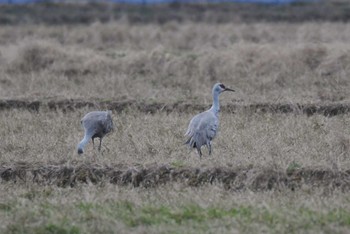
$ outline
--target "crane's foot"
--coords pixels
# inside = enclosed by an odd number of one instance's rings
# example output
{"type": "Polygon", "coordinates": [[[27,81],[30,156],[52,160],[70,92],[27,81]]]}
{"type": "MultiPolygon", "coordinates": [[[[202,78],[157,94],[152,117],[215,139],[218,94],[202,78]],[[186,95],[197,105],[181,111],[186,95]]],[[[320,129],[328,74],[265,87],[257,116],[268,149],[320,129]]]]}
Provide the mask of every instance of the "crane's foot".
{"type": "Polygon", "coordinates": [[[202,153],[200,149],[197,149],[198,154],[200,159],[202,158],[202,153]]]}

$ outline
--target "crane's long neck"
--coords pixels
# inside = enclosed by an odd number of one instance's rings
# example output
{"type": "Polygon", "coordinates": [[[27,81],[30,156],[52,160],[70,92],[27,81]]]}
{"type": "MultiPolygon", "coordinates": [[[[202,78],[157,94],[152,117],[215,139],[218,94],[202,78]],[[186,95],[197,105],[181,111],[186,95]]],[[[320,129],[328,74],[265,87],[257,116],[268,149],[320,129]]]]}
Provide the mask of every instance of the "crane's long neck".
{"type": "Polygon", "coordinates": [[[85,145],[88,143],[92,136],[92,134],[89,134],[85,133],[85,135],[83,139],[78,145],[78,150],[81,150],[79,151],[83,152],[85,145]]]}
{"type": "Polygon", "coordinates": [[[212,111],[217,115],[218,114],[220,110],[219,98],[219,94],[218,92],[214,92],[213,90],[213,103],[211,108],[209,109],[212,111]]]}

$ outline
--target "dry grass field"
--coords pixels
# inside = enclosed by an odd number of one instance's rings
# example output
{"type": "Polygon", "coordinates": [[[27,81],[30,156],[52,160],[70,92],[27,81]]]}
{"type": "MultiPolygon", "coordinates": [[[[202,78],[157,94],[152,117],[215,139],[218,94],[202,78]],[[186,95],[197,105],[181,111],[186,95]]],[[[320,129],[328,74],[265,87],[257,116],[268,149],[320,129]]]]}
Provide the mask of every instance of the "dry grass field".
{"type": "Polygon", "coordinates": [[[175,21],[138,23],[123,18],[116,20],[78,24],[9,24],[0,27],[0,174],[0,233],[292,233],[350,233],[350,140],[349,135],[350,117],[350,24],[343,22],[238,22],[175,21]],[[184,134],[192,116],[211,105],[211,86],[219,81],[235,89],[236,93],[224,93],[221,97],[220,130],[213,144],[213,153],[210,157],[205,148],[203,158],[184,146],[184,134]],[[76,146],[83,136],[80,120],[88,111],[112,108],[115,130],[105,138],[100,153],[89,142],[83,155],[77,155],[76,146]]]}
{"type": "Polygon", "coordinates": [[[289,24],[285,23],[227,24],[212,25],[197,23],[180,23],[135,25],[124,22],[103,24],[97,23],[86,26],[9,26],[0,28],[1,48],[0,61],[1,87],[0,98],[33,99],[64,99],[69,98],[80,99],[124,100],[128,99],[151,102],[184,102],[209,105],[211,101],[210,90],[213,83],[220,81],[236,88],[238,92],[230,97],[224,98],[223,103],[240,102],[246,103],[261,102],[303,103],[318,102],[334,102],[349,101],[349,58],[350,25],[342,23],[317,23],[289,24]]]}

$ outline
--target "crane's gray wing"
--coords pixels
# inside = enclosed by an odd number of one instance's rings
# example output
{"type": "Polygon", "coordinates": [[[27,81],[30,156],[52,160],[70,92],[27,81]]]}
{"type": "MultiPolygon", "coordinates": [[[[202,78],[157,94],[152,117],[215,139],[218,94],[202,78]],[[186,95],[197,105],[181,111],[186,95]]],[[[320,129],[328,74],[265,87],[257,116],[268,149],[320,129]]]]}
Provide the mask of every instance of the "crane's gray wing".
{"type": "Polygon", "coordinates": [[[97,134],[102,136],[107,133],[111,131],[113,128],[113,123],[111,117],[108,113],[109,112],[101,111],[94,111],[96,112],[91,112],[84,116],[84,117],[81,122],[86,132],[92,134],[97,134]]]}
{"type": "Polygon", "coordinates": [[[197,132],[199,132],[201,137],[203,137],[205,141],[205,144],[209,141],[213,140],[216,135],[216,134],[218,127],[219,121],[216,115],[211,112],[209,110],[203,117],[201,122],[200,123],[197,128],[197,132]]]}
{"type": "Polygon", "coordinates": [[[192,119],[190,123],[187,131],[185,135],[189,136],[189,138],[186,143],[192,146],[193,147],[201,147],[201,146],[206,144],[212,140],[215,136],[217,131],[219,122],[218,123],[218,118],[212,112],[208,111],[207,111],[197,115],[192,119]]]}
{"type": "Polygon", "coordinates": [[[108,114],[106,116],[105,121],[104,119],[105,132],[108,133],[114,130],[114,126],[113,121],[111,115],[111,114],[109,111],[108,114]]]}
{"type": "Polygon", "coordinates": [[[198,114],[192,118],[190,122],[187,130],[185,134],[185,136],[187,136],[192,137],[194,132],[197,127],[198,126],[201,114],[203,114],[204,113],[200,113],[200,114],[198,114]]]}
{"type": "Polygon", "coordinates": [[[211,118],[212,120],[208,124],[206,129],[206,133],[207,137],[210,141],[214,139],[216,135],[218,128],[219,123],[219,119],[215,116],[212,116],[211,118]]]}

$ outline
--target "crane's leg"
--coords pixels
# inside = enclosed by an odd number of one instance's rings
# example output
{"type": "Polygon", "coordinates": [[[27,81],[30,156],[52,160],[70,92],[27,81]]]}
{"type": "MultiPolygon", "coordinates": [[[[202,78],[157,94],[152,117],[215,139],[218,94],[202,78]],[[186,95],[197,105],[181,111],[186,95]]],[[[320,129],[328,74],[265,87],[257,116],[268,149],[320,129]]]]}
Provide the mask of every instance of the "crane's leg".
{"type": "Polygon", "coordinates": [[[211,142],[209,141],[207,144],[208,149],[209,153],[210,156],[212,151],[211,145],[211,142]]]}
{"type": "Polygon", "coordinates": [[[200,159],[202,157],[202,153],[200,148],[197,148],[197,152],[198,152],[200,159]]]}
{"type": "Polygon", "coordinates": [[[101,150],[102,138],[101,136],[99,145],[98,150],[100,151],[101,150]]]}
{"type": "Polygon", "coordinates": [[[92,138],[93,149],[95,149],[94,142],[94,138],[92,138]]]}

